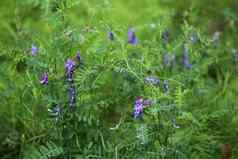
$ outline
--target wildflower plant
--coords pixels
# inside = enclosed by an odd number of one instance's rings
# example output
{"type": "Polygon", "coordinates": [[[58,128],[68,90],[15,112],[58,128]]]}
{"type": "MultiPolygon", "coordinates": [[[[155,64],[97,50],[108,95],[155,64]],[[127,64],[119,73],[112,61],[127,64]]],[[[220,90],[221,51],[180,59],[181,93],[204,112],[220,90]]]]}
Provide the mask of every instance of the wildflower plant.
{"type": "MultiPolygon", "coordinates": [[[[213,31],[208,30],[211,21],[201,14],[215,14],[204,2],[187,2],[183,4],[151,0],[140,1],[132,3],[121,0],[117,2],[103,1],[56,0],[51,1],[23,0],[16,3],[14,16],[6,11],[13,20],[6,19],[2,20],[4,25],[0,27],[8,30],[9,35],[0,30],[0,39],[8,39],[0,43],[0,96],[2,103],[0,110],[0,123],[2,130],[0,134],[0,158],[11,159],[20,158],[24,159],[31,158],[58,158],[67,159],[90,158],[121,158],[125,159],[140,158],[172,159],[201,158],[205,159],[218,157],[218,144],[227,143],[232,145],[236,154],[237,142],[236,136],[237,118],[236,104],[237,78],[237,52],[235,43],[237,39],[227,35],[238,33],[232,26],[236,24],[236,12],[228,9],[220,13],[230,15],[232,22],[225,21],[223,25],[230,24],[222,29],[213,31]],[[181,7],[186,5],[191,6],[184,11],[181,7]]],[[[217,6],[232,6],[227,2],[218,2],[217,6]]],[[[3,0],[10,8],[15,5],[3,0]]]]}

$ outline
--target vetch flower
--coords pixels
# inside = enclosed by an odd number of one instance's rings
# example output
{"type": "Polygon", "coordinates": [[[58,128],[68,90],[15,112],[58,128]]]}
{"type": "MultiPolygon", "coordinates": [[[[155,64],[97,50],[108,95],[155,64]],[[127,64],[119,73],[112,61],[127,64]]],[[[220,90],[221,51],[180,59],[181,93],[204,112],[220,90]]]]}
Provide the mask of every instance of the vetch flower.
{"type": "Polygon", "coordinates": [[[78,67],[83,68],[83,61],[81,56],[81,52],[79,51],[77,51],[76,56],[77,63],[75,67],[78,67]]]}
{"type": "Polygon", "coordinates": [[[77,51],[76,57],[79,62],[81,59],[81,55],[80,51],[77,51]]]}
{"type": "Polygon", "coordinates": [[[43,73],[41,76],[40,83],[43,85],[47,85],[48,83],[48,73],[43,73]]]}
{"type": "Polygon", "coordinates": [[[168,93],[169,89],[169,85],[168,80],[164,80],[163,83],[163,88],[165,93],[168,93]]]}
{"type": "Polygon", "coordinates": [[[145,78],[145,82],[146,82],[153,85],[159,85],[160,84],[160,80],[157,78],[153,76],[149,76],[145,78]]]}
{"type": "Polygon", "coordinates": [[[133,28],[130,28],[128,31],[128,42],[133,45],[137,45],[138,43],[138,39],[136,37],[135,32],[133,28]]]}
{"type": "Polygon", "coordinates": [[[53,117],[59,117],[61,113],[61,107],[58,105],[56,105],[56,106],[49,110],[51,114],[49,114],[53,117]]]}
{"type": "Polygon", "coordinates": [[[133,115],[135,119],[136,118],[142,117],[143,111],[143,109],[152,105],[153,103],[153,101],[149,99],[144,99],[141,97],[137,97],[134,105],[134,111],[133,115]]]}
{"type": "Polygon", "coordinates": [[[109,30],[108,35],[109,40],[113,41],[114,39],[114,35],[112,31],[110,31],[109,30]]]}
{"type": "Polygon", "coordinates": [[[66,71],[66,75],[68,83],[68,94],[69,106],[72,112],[75,109],[76,105],[76,89],[74,84],[73,75],[75,68],[76,64],[74,63],[76,62],[71,59],[68,59],[66,62],[65,67],[66,71]]]}
{"type": "Polygon", "coordinates": [[[75,61],[71,60],[73,59],[68,59],[66,62],[65,66],[67,79],[68,81],[72,81],[73,79],[73,72],[75,69],[75,65],[76,67],[75,61]]]}
{"type": "Polygon", "coordinates": [[[71,59],[69,59],[66,61],[65,68],[68,73],[74,71],[75,67],[75,61],[71,59]]]}
{"type": "Polygon", "coordinates": [[[138,118],[142,117],[143,111],[143,109],[152,105],[153,103],[154,102],[150,99],[144,99],[141,97],[137,97],[134,105],[134,110],[133,114],[134,118],[138,118]]]}
{"type": "Polygon", "coordinates": [[[169,31],[165,30],[167,31],[163,32],[162,37],[162,39],[165,44],[168,43],[170,36],[170,35],[169,31]]]}
{"type": "Polygon", "coordinates": [[[76,104],[76,89],[74,83],[70,83],[72,84],[69,84],[68,88],[69,100],[69,106],[71,109],[75,108],[76,104]]]}
{"type": "Polygon", "coordinates": [[[192,67],[192,65],[189,60],[189,55],[188,48],[186,47],[184,47],[183,58],[183,64],[186,69],[191,69],[192,67]]]}
{"type": "Polygon", "coordinates": [[[38,49],[37,46],[36,46],[33,44],[32,43],[31,50],[32,55],[36,55],[38,53],[38,49]]]}
{"type": "Polygon", "coordinates": [[[56,121],[58,121],[62,114],[62,107],[61,109],[60,105],[57,105],[52,108],[47,110],[50,112],[50,116],[54,118],[55,118],[56,121]]]}
{"type": "Polygon", "coordinates": [[[136,102],[135,100],[134,111],[134,118],[138,118],[141,117],[141,116],[143,112],[143,99],[141,97],[137,97],[136,102]]]}

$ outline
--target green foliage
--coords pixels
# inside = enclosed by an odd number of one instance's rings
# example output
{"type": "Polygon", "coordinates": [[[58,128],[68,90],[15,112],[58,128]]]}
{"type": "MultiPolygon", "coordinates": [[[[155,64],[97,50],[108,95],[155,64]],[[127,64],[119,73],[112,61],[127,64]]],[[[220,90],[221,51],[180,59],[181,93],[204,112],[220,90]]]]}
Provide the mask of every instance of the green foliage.
{"type": "Polygon", "coordinates": [[[37,146],[39,147],[29,146],[27,149],[26,147],[22,153],[22,159],[45,159],[54,158],[58,157],[63,154],[63,150],[62,147],[59,147],[52,142],[47,142],[45,146],[43,145],[37,146]]]}
{"type": "Polygon", "coordinates": [[[237,136],[238,130],[237,97],[238,89],[237,76],[238,72],[237,45],[238,6],[237,2],[232,0],[222,1],[189,1],[143,0],[136,2],[132,0],[92,0],[88,1],[78,0],[24,0],[18,1],[0,0],[0,102],[0,159],[47,159],[116,158],[131,159],[135,158],[152,159],[213,159],[220,157],[220,144],[230,144],[233,148],[233,159],[238,157],[238,141],[237,136]],[[142,117],[137,119],[133,118],[133,114],[135,102],[138,97],[151,100],[152,104],[144,108],[142,117]],[[73,75],[73,83],[66,79],[65,63],[68,58],[75,60],[77,66],[73,75]],[[76,108],[73,112],[69,107],[69,85],[74,83],[76,94],[76,108]],[[127,32],[130,27],[135,28],[136,36],[140,43],[134,46],[128,43],[127,32]],[[192,69],[186,68],[183,64],[184,53],[187,48],[192,69]],[[49,76],[49,85],[40,84],[40,77],[46,71],[49,76]],[[160,80],[159,86],[146,82],[144,78],[153,76],[160,80]],[[170,59],[176,59],[167,67],[165,63],[165,53],[170,59]],[[34,44],[39,50],[36,55],[32,55],[31,48],[34,44]],[[57,105],[61,108],[57,118],[53,111],[57,105]],[[109,31],[113,31],[114,39],[110,40],[107,35],[109,31]],[[76,53],[80,49],[81,59],[77,62],[76,53]],[[168,82],[168,92],[164,87],[164,81],[168,82]],[[164,36],[166,32],[170,34],[167,42],[164,36]]]}
{"type": "Polygon", "coordinates": [[[54,158],[58,157],[63,154],[63,150],[62,147],[58,147],[58,146],[51,142],[47,142],[45,146],[43,145],[38,146],[40,147],[32,147],[26,148],[22,154],[23,154],[23,159],[45,159],[54,158]]]}

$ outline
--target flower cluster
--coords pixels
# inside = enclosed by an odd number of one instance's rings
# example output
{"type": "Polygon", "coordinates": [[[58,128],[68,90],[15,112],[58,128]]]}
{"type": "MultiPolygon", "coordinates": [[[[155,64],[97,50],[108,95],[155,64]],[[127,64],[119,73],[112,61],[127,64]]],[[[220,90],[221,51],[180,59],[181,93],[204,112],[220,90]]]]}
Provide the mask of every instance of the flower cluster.
{"type": "MultiPolygon", "coordinates": [[[[74,72],[77,67],[76,62],[74,61],[77,60],[80,65],[81,61],[81,54],[79,50],[76,54],[75,60],[69,59],[66,60],[65,67],[67,84],[68,92],[68,97],[69,107],[73,110],[76,106],[76,88],[74,82],[73,76],[74,72]]],[[[152,105],[152,101],[148,99],[145,100],[140,97],[138,97],[135,102],[134,113],[134,117],[137,118],[141,116],[143,112],[143,108],[152,105]]],[[[163,56],[163,62],[164,66],[169,67],[175,65],[176,61],[175,56],[176,55],[170,56],[166,51],[163,56]]],[[[188,48],[184,46],[183,57],[182,55],[183,61],[183,66],[188,69],[191,69],[192,66],[189,60],[189,55],[188,48]]],[[[135,32],[133,28],[129,28],[128,33],[128,42],[132,45],[136,45],[138,44],[138,40],[135,34],[135,32]]],[[[161,81],[157,77],[153,76],[149,76],[144,79],[146,83],[157,86],[159,86],[161,81]]],[[[43,86],[48,84],[48,74],[43,72],[40,82],[43,86]]],[[[164,43],[168,43],[170,35],[168,31],[165,31],[162,35],[162,39],[164,43]]],[[[162,84],[164,84],[162,86],[165,94],[169,92],[169,85],[168,80],[164,80],[162,84]]],[[[38,52],[38,48],[34,45],[32,45],[31,51],[33,55],[37,53],[38,52]]],[[[112,31],[108,31],[108,37],[110,40],[114,40],[114,35],[112,31]]]]}
{"type": "Polygon", "coordinates": [[[153,85],[158,86],[160,84],[160,80],[156,77],[152,76],[149,76],[145,78],[145,82],[146,82],[153,85]]]}
{"type": "Polygon", "coordinates": [[[149,99],[144,99],[146,100],[142,99],[144,98],[138,97],[137,98],[134,105],[134,112],[133,114],[134,118],[140,118],[142,116],[143,112],[143,108],[147,107],[152,105],[152,101],[149,99]]]}
{"type": "MultiPolygon", "coordinates": [[[[66,63],[65,64],[66,76],[68,84],[68,90],[69,102],[69,106],[71,109],[71,110],[75,108],[76,104],[76,89],[73,78],[73,74],[75,70],[76,66],[76,62],[75,61],[71,59],[67,59],[66,63]]],[[[49,73],[45,72],[41,75],[40,82],[43,85],[48,85],[48,74],[49,73]]],[[[60,115],[61,109],[59,106],[56,106],[50,111],[52,116],[56,116],[60,115]]],[[[81,61],[81,56],[79,50],[76,55],[76,59],[79,61],[81,61]]],[[[36,48],[32,49],[35,51],[36,48]]]]}
{"type": "Polygon", "coordinates": [[[48,72],[47,74],[46,72],[41,75],[40,83],[43,85],[48,85],[48,72]]]}
{"type": "Polygon", "coordinates": [[[134,118],[138,118],[141,117],[143,110],[143,99],[141,97],[137,97],[136,102],[135,100],[134,111],[134,118]]]}
{"type": "Polygon", "coordinates": [[[70,83],[68,87],[69,101],[69,106],[70,108],[74,108],[76,105],[76,89],[74,83],[70,83]]]}
{"type": "Polygon", "coordinates": [[[66,71],[66,75],[68,83],[68,91],[69,101],[69,105],[70,109],[75,109],[76,103],[76,90],[73,78],[73,74],[75,69],[76,64],[74,60],[70,59],[69,58],[66,62],[65,67],[66,71]]]}
{"type": "Polygon", "coordinates": [[[170,36],[170,34],[168,30],[167,29],[164,33],[163,31],[162,38],[162,39],[165,44],[168,43],[170,36]]]}
{"type": "Polygon", "coordinates": [[[76,59],[79,61],[81,61],[81,55],[80,51],[77,51],[76,55],[76,59]]]}
{"type": "Polygon", "coordinates": [[[38,46],[36,46],[33,44],[32,43],[31,49],[31,53],[32,55],[36,55],[38,53],[39,49],[36,47],[38,46]]]}
{"type": "Polygon", "coordinates": [[[113,41],[114,39],[114,35],[112,31],[110,31],[109,30],[108,35],[109,40],[113,41]]]}
{"type": "Polygon", "coordinates": [[[135,34],[135,32],[133,28],[130,28],[128,31],[128,42],[133,45],[137,45],[138,44],[138,40],[135,34]]]}
{"type": "Polygon", "coordinates": [[[47,110],[49,111],[51,116],[56,119],[57,122],[60,117],[62,113],[62,107],[61,109],[60,105],[57,105],[55,106],[51,109],[47,110]]]}
{"type": "Polygon", "coordinates": [[[75,64],[76,65],[74,60],[70,59],[69,58],[66,62],[65,66],[66,72],[67,74],[71,74],[71,76],[75,68],[75,64]]]}

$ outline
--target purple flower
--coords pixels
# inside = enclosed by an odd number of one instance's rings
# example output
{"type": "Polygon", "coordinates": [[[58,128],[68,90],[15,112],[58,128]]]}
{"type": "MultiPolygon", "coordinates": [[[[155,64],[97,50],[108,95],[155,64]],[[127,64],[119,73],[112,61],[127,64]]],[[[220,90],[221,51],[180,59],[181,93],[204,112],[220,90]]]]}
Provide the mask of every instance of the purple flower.
{"type": "Polygon", "coordinates": [[[54,107],[50,110],[49,110],[51,114],[51,116],[55,117],[59,117],[62,111],[60,106],[58,105],[57,105],[54,107]]]}
{"type": "Polygon", "coordinates": [[[162,39],[164,43],[168,43],[170,35],[169,31],[165,31],[162,35],[162,39]]]}
{"type": "Polygon", "coordinates": [[[163,84],[163,88],[165,93],[168,93],[169,89],[169,85],[168,80],[164,80],[163,84]]]}
{"type": "Polygon", "coordinates": [[[134,111],[134,118],[138,118],[141,117],[141,116],[143,112],[143,99],[141,97],[137,97],[136,102],[135,100],[134,111]]]}
{"type": "Polygon", "coordinates": [[[69,107],[72,109],[74,109],[76,105],[76,89],[74,83],[70,83],[72,84],[69,84],[68,90],[69,98],[69,107]]]}
{"type": "Polygon", "coordinates": [[[38,48],[33,44],[32,43],[31,51],[32,55],[36,55],[38,52],[38,48]]]}
{"type": "Polygon", "coordinates": [[[141,97],[137,97],[134,105],[134,111],[133,115],[135,119],[136,118],[142,117],[143,111],[143,109],[152,105],[153,103],[153,101],[149,99],[145,99],[145,100],[141,97]]]}
{"type": "Polygon", "coordinates": [[[112,31],[109,31],[108,33],[108,37],[112,42],[114,39],[114,35],[112,31]]]}
{"type": "Polygon", "coordinates": [[[51,112],[50,113],[50,116],[54,118],[55,118],[56,121],[58,121],[62,114],[62,108],[58,105],[55,106],[47,111],[51,112]]]}
{"type": "Polygon", "coordinates": [[[184,47],[183,58],[183,64],[186,69],[191,69],[192,67],[192,65],[189,60],[189,56],[188,49],[187,47],[184,47]]]}
{"type": "Polygon", "coordinates": [[[68,73],[74,71],[75,67],[75,61],[71,60],[73,59],[69,59],[66,61],[65,68],[68,73]]]}
{"type": "Polygon", "coordinates": [[[153,76],[149,76],[145,78],[145,82],[146,82],[153,85],[159,85],[160,84],[160,80],[157,78],[153,76]]]}
{"type": "Polygon", "coordinates": [[[71,59],[68,59],[66,62],[65,66],[67,79],[68,83],[68,92],[69,102],[69,106],[71,110],[75,110],[74,109],[76,105],[76,90],[73,79],[73,75],[75,68],[76,64],[74,63],[76,62],[71,59]]]}
{"type": "Polygon", "coordinates": [[[47,73],[43,73],[41,76],[40,83],[43,85],[47,85],[48,83],[48,74],[47,73]]]}
{"type": "Polygon", "coordinates": [[[77,51],[76,57],[79,62],[81,59],[81,55],[80,51],[77,51]]]}
{"type": "Polygon", "coordinates": [[[65,66],[67,79],[69,81],[73,81],[73,74],[75,67],[76,63],[75,65],[75,61],[71,60],[73,59],[68,59],[66,62],[65,66]]]}
{"type": "Polygon", "coordinates": [[[128,42],[133,45],[137,45],[138,43],[138,39],[136,37],[135,32],[133,28],[130,28],[128,31],[128,42]]]}

